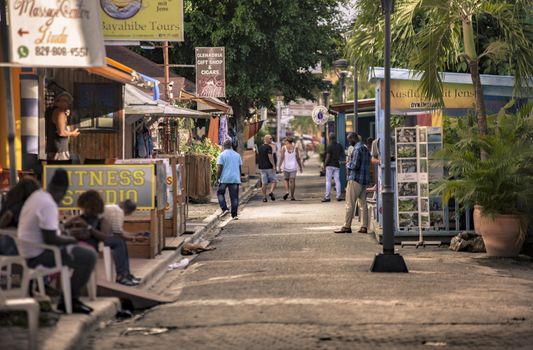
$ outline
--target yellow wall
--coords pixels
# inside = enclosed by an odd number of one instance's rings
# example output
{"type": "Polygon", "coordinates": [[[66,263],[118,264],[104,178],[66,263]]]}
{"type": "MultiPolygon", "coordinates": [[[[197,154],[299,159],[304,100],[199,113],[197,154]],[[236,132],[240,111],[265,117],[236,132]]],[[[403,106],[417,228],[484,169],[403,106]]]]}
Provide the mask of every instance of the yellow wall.
{"type": "MultiPolygon", "coordinates": [[[[10,68],[12,80],[12,91],[14,108],[16,131],[15,143],[16,159],[16,167],[19,171],[22,165],[21,124],[20,97],[20,70],[15,68],[11,69],[10,68]]],[[[8,141],[7,118],[7,113],[6,104],[2,103],[0,106],[0,168],[9,168],[9,152],[8,141]]],[[[3,84],[3,68],[0,71],[0,101],[5,101],[7,100],[5,88],[3,84]]]]}

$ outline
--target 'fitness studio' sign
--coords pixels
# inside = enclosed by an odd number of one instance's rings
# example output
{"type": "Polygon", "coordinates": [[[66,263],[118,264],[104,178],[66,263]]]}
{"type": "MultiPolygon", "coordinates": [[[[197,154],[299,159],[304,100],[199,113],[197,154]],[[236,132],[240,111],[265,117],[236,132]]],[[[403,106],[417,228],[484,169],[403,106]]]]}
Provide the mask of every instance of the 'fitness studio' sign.
{"type": "Polygon", "coordinates": [[[69,179],[69,187],[65,197],[59,205],[60,209],[73,209],[77,207],[77,199],[81,194],[90,189],[100,192],[106,204],[117,204],[126,199],[130,199],[136,202],[138,209],[151,209],[155,207],[155,180],[154,165],[46,165],[45,168],[43,182],[46,186],[52,177],[56,169],[62,168],[67,171],[69,179]]]}

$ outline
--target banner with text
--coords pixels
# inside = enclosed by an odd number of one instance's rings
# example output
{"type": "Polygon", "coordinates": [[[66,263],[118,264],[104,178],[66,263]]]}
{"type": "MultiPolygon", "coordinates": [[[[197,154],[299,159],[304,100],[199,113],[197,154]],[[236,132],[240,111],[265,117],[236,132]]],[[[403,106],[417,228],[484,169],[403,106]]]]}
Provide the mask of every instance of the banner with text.
{"type": "Polygon", "coordinates": [[[183,0],[99,0],[101,10],[102,24],[105,40],[146,41],[184,41],[183,13],[183,0]]]}
{"type": "Polygon", "coordinates": [[[50,67],[80,67],[105,66],[105,51],[98,5],[95,0],[7,0],[7,7],[9,22],[10,50],[10,64],[15,65],[23,65],[33,67],[45,66],[50,67]]]}
{"type": "Polygon", "coordinates": [[[199,47],[195,49],[196,67],[196,95],[199,97],[225,97],[225,54],[224,47],[199,47]]]}
{"type": "Polygon", "coordinates": [[[43,183],[46,185],[58,168],[62,168],[67,171],[69,179],[69,187],[64,199],[59,205],[60,209],[73,209],[77,208],[77,201],[79,196],[87,190],[96,190],[101,194],[106,204],[117,204],[127,199],[132,200],[137,203],[137,208],[144,210],[155,208],[155,176],[154,165],[45,165],[43,183]]]}

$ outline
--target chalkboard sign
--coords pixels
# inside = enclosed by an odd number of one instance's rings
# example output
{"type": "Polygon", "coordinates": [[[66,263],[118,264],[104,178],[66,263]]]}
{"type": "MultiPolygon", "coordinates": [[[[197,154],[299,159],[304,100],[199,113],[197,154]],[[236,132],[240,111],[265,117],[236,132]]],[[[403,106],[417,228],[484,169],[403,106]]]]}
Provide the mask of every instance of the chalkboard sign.
{"type": "Polygon", "coordinates": [[[72,122],[79,130],[106,131],[116,131],[118,128],[118,121],[119,111],[123,109],[122,90],[122,85],[117,83],[74,83],[74,109],[72,118],[72,122]]]}

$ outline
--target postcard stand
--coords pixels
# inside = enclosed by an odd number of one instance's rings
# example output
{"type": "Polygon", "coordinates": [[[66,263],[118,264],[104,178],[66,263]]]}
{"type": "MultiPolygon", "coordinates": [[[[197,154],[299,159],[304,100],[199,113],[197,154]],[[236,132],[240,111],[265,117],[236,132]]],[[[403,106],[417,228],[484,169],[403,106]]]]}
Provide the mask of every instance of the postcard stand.
{"type": "Polygon", "coordinates": [[[430,197],[430,188],[434,182],[442,178],[442,163],[437,161],[433,160],[433,153],[442,148],[442,128],[428,127],[416,127],[399,128],[395,129],[396,149],[396,165],[397,173],[396,180],[397,190],[396,213],[396,225],[398,231],[418,231],[419,237],[418,242],[401,241],[402,246],[413,246],[441,245],[441,241],[424,241],[424,231],[437,226],[442,222],[442,206],[438,199],[430,197]]]}

